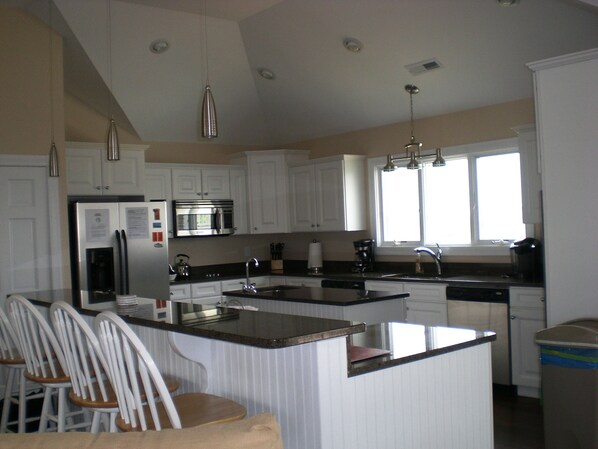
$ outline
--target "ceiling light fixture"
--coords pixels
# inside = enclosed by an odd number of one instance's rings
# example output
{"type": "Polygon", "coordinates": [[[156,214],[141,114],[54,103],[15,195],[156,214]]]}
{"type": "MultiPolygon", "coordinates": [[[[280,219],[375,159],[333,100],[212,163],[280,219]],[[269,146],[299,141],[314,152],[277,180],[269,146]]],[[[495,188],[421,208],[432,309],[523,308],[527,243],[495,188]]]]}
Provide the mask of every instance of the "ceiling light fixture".
{"type": "Polygon", "coordinates": [[[274,80],[275,78],[275,74],[270,70],[265,68],[261,68],[257,70],[258,74],[263,78],[267,80],[274,80]]]}
{"type": "Polygon", "coordinates": [[[170,46],[169,42],[164,39],[158,39],[153,41],[150,45],[150,51],[153,53],[157,54],[161,54],[167,51],[168,50],[170,46]]]}
{"type": "Polygon", "coordinates": [[[410,160],[405,168],[409,169],[420,169],[421,167],[420,161],[431,158],[435,158],[433,162],[433,167],[441,167],[446,165],[446,163],[442,156],[441,149],[437,148],[434,155],[421,155],[421,151],[422,143],[415,140],[414,133],[413,104],[413,95],[419,93],[419,89],[417,86],[408,84],[404,87],[410,96],[410,110],[411,120],[410,118],[411,135],[409,143],[404,146],[405,150],[405,156],[395,157],[389,154],[387,156],[387,162],[382,170],[386,172],[394,171],[396,168],[394,161],[410,160]]]}
{"type": "Polygon", "coordinates": [[[202,104],[202,137],[210,139],[218,137],[216,110],[215,104],[210,85],[209,86],[208,45],[207,18],[207,0],[204,0],[204,31],[205,53],[206,82],[202,104]]]}
{"type": "Polygon", "coordinates": [[[107,138],[107,160],[112,161],[116,161],[120,160],[120,149],[116,123],[113,116],[113,96],[112,89],[113,91],[112,68],[112,49],[111,26],[111,0],[107,0],[107,5],[108,12],[107,31],[108,61],[109,88],[110,90],[110,115],[109,128],[107,138]]]}
{"type": "Polygon", "coordinates": [[[52,14],[52,4],[51,0],[48,0],[49,40],[49,70],[50,116],[51,138],[51,146],[49,156],[49,177],[58,177],[60,176],[57,150],[54,139],[54,97],[53,88],[54,90],[53,81],[53,47],[52,14]]]}
{"type": "Polygon", "coordinates": [[[504,6],[511,7],[509,6],[514,6],[518,4],[519,0],[497,0],[499,4],[499,5],[504,6]]]}
{"type": "Polygon", "coordinates": [[[361,51],[363,47],[362,43],[358,40],[353,38],[347,38],[343,40],[343,46],[349,51],[353,53],[357,53],[361,51]]]}

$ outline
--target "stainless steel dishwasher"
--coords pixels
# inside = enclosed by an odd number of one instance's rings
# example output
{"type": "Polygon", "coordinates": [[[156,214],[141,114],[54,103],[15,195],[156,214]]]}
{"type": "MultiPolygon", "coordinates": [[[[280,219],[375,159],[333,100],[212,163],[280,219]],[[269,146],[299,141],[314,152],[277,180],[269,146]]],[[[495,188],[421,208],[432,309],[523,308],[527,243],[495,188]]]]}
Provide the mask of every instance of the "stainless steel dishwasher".
{"type": "Polygon", "coordinates": [[[448,307],[448,325],[452,327],[468,328],[478,330],[491,330],[497,334],[497,339],[491,344],[492,368],[492,377],[493,383],[511,385],[510,351],[509,336],[509,292],[508,288],[448,286],[446,292],[448,307]]]}

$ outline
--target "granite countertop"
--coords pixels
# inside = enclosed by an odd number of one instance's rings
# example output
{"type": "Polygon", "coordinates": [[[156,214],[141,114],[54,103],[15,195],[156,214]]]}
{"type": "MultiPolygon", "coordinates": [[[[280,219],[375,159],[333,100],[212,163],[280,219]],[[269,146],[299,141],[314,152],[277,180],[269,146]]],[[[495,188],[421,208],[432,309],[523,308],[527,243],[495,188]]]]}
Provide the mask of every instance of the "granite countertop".
{"type": "MultiPolygon", "coordinates": [[[[128,310],[122,318],[129,323],[165,330],[263,348],[282,348],[332,338],[345,336],[365,331],[365,324],[359,322],[280,314],[257,311],[247,311],[231,309],[216,309],[212,306],[207,306],[179,303],[171,301],[138,298],[139,304],[133,311],[128,310]],[[219,311],[218,321],[199,320],[202,311],[219,311]]],[[[51,290],[35,292],[20,293],[35,304],[48,307],[55,301],[63,300],[72,304],[72,290],[51,290]]],[[[114,301],[94,306],[77,309],[84,315],[94,316],[103,310],[111,310],[117,313],[121,312],[114,301]]]]}
{"type": "MultiPolygon", "coordinates": [[[[286,270],[284,271],[272,271],[252,272],[250,278],[262,276],[285,277],[289,276],[328,279],[351,280],[369,280],[395,282],[409,282],[442,283],[454,286],[482,286],[494,288],[498,287],[507,288],[511,286],[526,287],[543,287],[543,283],[516,278],[510,275],[498,274],[446,274],[438,277],[432,274],[416,275],[411,273],[395,272],[380,272],[382,271],[360,273],[346,272],[332,272],[311,273],[306,270],[286,270]]],[[[193,274],[188,278],[171,281],[170,285],[207,282],[235,279],[245,279],[245,273],[211,274],[193,274]]]]}
{"type": "Polygon", "coordinates": [[[387,354],[355,362],[349,364],[348,374],[350,377],[418,360],[493,341],[497,338],[495,332],[443,327],[433,327],[421,325],[394,322],[368,325],[365,332],[350,336],[348,350],[351,355],[351,346],[368,349],[387,351],[387,354]]]}
{"type": "Polygon", "coordinates": [[[250,293],[239,290],[221,293],[225,296],[251,298],[292,302],[320,304],[338,306],[348,306],[409,297],[409,293],[399,293],[387,291],[376,291],[334,288],[309,287],[287,286],[282,285],[280,286],[258,288],[256,293],[250,293]]]}

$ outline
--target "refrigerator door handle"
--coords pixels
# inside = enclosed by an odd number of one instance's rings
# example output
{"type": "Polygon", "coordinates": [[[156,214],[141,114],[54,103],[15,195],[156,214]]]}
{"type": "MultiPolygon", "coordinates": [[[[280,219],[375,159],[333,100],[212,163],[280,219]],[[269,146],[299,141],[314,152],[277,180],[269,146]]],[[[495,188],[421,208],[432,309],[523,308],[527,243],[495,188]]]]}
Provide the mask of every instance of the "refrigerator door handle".
{"type": "Polygon", "coordinates": [[[123,254],[122,262],[123,262],[122,266],[124,267],[123,272],[124,282],[124,286],[123,295],[129,295],[129,277],[128,254],[128,247],[126,234],[125,230],[122,230],[123,254]]]}
{"type": "Polygon", "coordinates": [[[118,290],[115,294],[124,294],[124,268],[123,259],[122,246],[120,232],[116,229],[115,234],[116,244],[119,274],[119,286],[118,290]]]}

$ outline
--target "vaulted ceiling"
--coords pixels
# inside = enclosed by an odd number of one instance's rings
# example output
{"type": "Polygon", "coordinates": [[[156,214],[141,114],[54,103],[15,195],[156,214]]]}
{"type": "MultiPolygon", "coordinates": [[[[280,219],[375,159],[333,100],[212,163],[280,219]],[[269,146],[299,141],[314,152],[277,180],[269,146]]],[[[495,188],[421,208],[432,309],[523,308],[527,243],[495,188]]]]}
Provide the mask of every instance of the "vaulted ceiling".
{"type": "MultiPolygon", "coordinates": [[[[532,76],[525,63],[598,46],[598,0],[519,0],[515,6],[502,6],[495,0],[205,0],[105,0],[54,0],[52,25],[65,37],[65,89],[102,113],[109,114],[111,89],[120,125],[129,128],[145,141],[200,142],[199,127],[200,108],[207,72],[216,103],[220,136],[213,143],[259,145],[277,145],[409,120],[409,96],[404,90],[404,84],[416,84],[421,91],[414,99],[415,118],[420,118],[532,97],[532,76]],[[405,67],[411,64],[435,59],[441,67],[414,75],[405,67]],[[160,55],[150,51],[150,44],[159,38],[168,42],[170,48],[160,55]],[[362,43],[361,52],[353,53],[343,47],[343,40],[350,37],[362,43]],[[257,72],[263,67],[275,74],[272,80],[263,79],[257,72]]],[[[9,0],[47,20],[48,0],[9,0]]]]}

